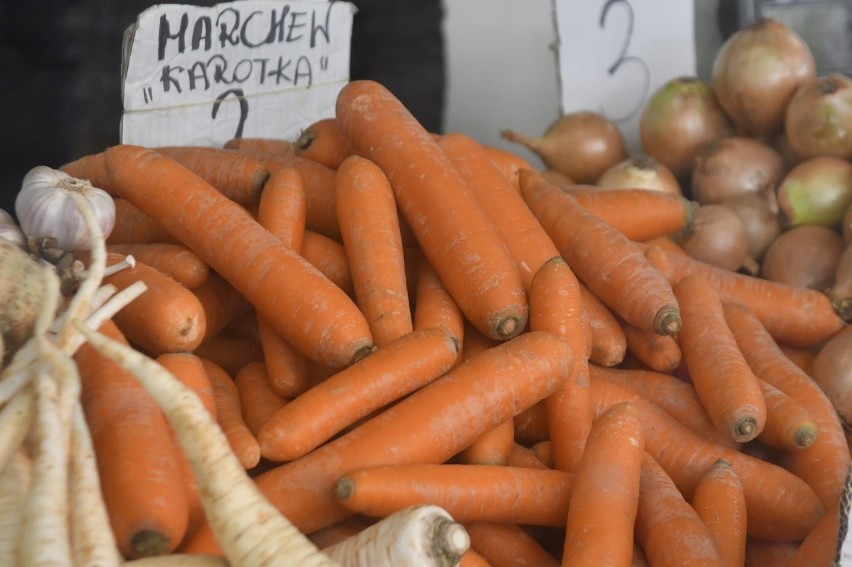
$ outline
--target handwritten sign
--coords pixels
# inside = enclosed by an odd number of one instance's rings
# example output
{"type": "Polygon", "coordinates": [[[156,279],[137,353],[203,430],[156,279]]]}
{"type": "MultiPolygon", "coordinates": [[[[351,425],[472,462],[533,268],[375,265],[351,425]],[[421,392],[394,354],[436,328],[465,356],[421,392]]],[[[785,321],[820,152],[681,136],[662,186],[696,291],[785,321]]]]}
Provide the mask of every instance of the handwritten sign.
{"type": "Polygon", "coordinates": [[[563,113],[584,110],[599,111],[620,126],[630,149],[639,147],[639,120],[647,99],[667,81],[678,76],[695,76],[696,63],[693,2],[681,0],[554,0],[557,32],[561,108],[563,113]]]}
{"type": "Polygon", "coordinates": [[[349,59],[352,23],[355,7],[350,2],[246,0],[205,7],[177,4],[156,5],[140,14],[136,23],[125,32],[122,69],[122,92],[124,108],[121,124],[121,143],[149,146],[180,145],[219,145],[235,137],[269,137],[293,139],[301,129],[317,119],[333,115],[335,99],[339,90],[349,80],[349,59]]]}

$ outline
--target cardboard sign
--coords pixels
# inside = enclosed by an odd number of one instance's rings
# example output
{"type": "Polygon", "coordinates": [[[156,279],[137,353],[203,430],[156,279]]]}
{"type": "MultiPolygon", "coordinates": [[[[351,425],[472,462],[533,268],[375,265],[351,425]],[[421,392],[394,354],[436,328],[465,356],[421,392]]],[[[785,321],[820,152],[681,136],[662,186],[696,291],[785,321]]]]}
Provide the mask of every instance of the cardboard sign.
{"type": "Polygon", "coordinates": [[[349,56],[354,5],[348,2],[246,0],[205,7],[177,4],[155,5],[139,15],[137,22],[125,32],[122,66],[122,92],[124,108],[121,124],[121,143],[147,146],[190,145],[220,146],[234,137],[265,137],[294,139],[300,130],[319,118],[333,116],[335,99],[340,89],[349,79],[349,56]]]}
{"type": "Polygon", "coordinates": [[[561,109],[563,113],[584,110],[600,112],[616,123],[622,130],[629,148],[639,148],[638,124],[645,103],[664,83],[677,76],[696,76],[696,63],[693,2],[681,0],[554,0],[557,32],[561,109]]]}

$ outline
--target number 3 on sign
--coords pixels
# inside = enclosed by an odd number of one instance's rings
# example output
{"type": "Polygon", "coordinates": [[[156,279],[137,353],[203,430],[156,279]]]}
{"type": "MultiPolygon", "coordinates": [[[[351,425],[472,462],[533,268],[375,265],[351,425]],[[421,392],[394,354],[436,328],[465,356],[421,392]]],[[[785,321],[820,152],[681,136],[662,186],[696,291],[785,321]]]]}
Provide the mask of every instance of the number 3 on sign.
{"type": "Polygon", "coordinates": [[[694,30],[694,2],[682,0],[554,0],[558,42],[558,58],[561,95],[561,109],[563,113],[584,110],[600,112],[618,124],[631,148],[638,148],[638,126],[641,113],[648,98],[667,81],[677,76],[694,76],[696,72],[694,30]]]}

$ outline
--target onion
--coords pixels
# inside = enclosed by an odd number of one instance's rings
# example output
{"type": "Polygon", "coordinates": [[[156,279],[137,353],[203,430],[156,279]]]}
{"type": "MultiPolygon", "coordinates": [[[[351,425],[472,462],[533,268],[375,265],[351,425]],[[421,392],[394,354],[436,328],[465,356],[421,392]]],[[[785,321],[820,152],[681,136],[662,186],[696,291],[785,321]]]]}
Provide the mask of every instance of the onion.
{"type": "Polygon", "coordinates": [[[826,292],[832,302],[834,309],[842,318],[848,322],[852,319],[852,244],[845,243],[845,248],[841,255],[837,264],[834,276],[834,283],[826,292]]]}
{"type": "Polygon", "coordinates": [[[832,229],[817,225],[800,225],[781,233],[769,246],[764,257],[760,275],[766,279],[798,287],[824,291],[832,285],[839,260],[844,249],[844,244],[840,235],[832,229]]]}
{"type": "Polygon", "coordinates": [[[770,18],[765,18],[737,31],[726,40],[717,53],[712,66],[711,82],[718,101],[741,133],[761,138],[767,138],[782,131],[786,108],[799,85],[816,76],[816,66],[812,52],[803,39],[790,28],[778,21],[770,18]]]}
{"type": "Polygon", "coordinates": [[[728,137],[711,142],[702,148],[696,156],[691,183],[691,197],[701,204],[717,203],[732,195],[743,193],[756,192],[773,196],[786,171],[786,167],[784,159],[779,152],[769,145],[751,137],[728,137]]]}
{"type": "Polygon", "coordinates": [[[852,424],[852,331],[850,327],[831,338],[824,344],[815,357],[812,369],[812,377],[824,391],[831,401],[844,425],[848,427],[852,424]]]}
{"type": "Polygon", "coordinates": [[[780,210],[786,223],[790,225],[815,224],[839,229],[843,221],[847,209],[852,203],[852,163],[844,159],[831,156],[823,156],[805,160],[787,172],[777,191],[777,198],[780,210]]]}
{"type": "Polygon", "coordinates": [[[606,169],[625,158],[626,153],[624,138],[619,128],[602,114],[590,111],[579,111],[566,114],[554,122],[540,138],[528,137],[510,130],[501,130],[501,136],[505,139],[522,144],[540,157],[547,168],[561,172],[578,183],[594,183],[606,169]]]}
{"type": "Polygon", "coordinates": [[[602,189],[631,189],[636,188],[654,190],[682,195],[682,190],[678,181],[671,170],[647,154],[640,152],[612,166],[603,173],[595,185],[602,189]]]}
{"type": "Polygon", "coordinates": [[[645,152],[667,167],[679,178],[691,174],[694,157],[707,142],[732,134],[732,127],[726,115],[719,105],[709,84],[696,77],[680,77],[668,81],[653,94],[644,107],[639,126],[641,142],[645,152]]]}
{"type": "Polygon", "coordinates": [[[803,158],[810,158],[820,156],[832,156],[852,158],[852,79],[838,73],[834,73],[823,77],[811,79],[800,86],[791,100],[786,110],[785,121],[785,134],[793,152],[803,158]]]}
{"type": "Polygon", "coordinates": [[[721,203],[733,209],[743,221],[746,227],[748,235],[748,254],[752,261],[757,262],[762,260],[768,247],[780,233],[782,229],[778,213],[778,208],[774,193],[766,194],[755,192],[732,194],[721,201],[721,203]]]}
{"type": "Polygon", "coordinates": [[[842,233],[844,240],[847,244],[852,243],[852,204],[847,209],[842,225],[842,233]]]}
{"type": "Polygon", "coordinates": [[[697,206],[690,226],[676,237],[676,241],[690,256],[703,262],[728,270],[735,271],[741,268],[748,259],[748,234],[746,226],[737,214],[730,207],[720,204],[710,204],[697,206]]]}

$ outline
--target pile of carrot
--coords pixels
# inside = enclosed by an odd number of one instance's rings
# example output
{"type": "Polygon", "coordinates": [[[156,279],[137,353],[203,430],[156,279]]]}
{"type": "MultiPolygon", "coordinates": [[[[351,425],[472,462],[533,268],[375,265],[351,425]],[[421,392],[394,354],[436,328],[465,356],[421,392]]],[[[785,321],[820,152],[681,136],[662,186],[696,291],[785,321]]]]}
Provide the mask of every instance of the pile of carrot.
{"type": "MultiPolygon", "coordinates": [[[[558,187],[523,159],[457,134],[428,133],[390,91],[372,81],[352,81],[339,92],[335,115],[311,126],[299,140],[240,139],[219,148],[147,148],[122,144],[62,166],[70,175],[91,180],[115,196],[117,227],[106,239],[107,264],[132,253],[137,263],[102,280],[120,290],[142,280],[148,289],[98,329],[80,329],[90,341],[75,356],[109,521],[124,560],[161,555],[232,556],[235,543],[221,536],[230,519],[210,503],[199,476],[205,435],[195,435],[202,448],[188,451],[178,420],[217,423],[215,442],[228,444],[227,462],[249,476],[259,495],[320,550],[354,538],[406,508],[437,505],[452,518],[454,554],[444,565],[780,565],[832,565],[840,526],[838,509],[852,462],[849,445],[836,411],[801,363],[847,326],[823,294],[710,267],[664,246],[659,238],[686,227],[697,205],[680,196],[657,192],[558,187]],[[175,376],[191,411],[174,399],[167,421],[156,396],[131,377],[162,374],[175,376]]],[[[251,543],[265,550],[267,536],[251,543]]]]}

